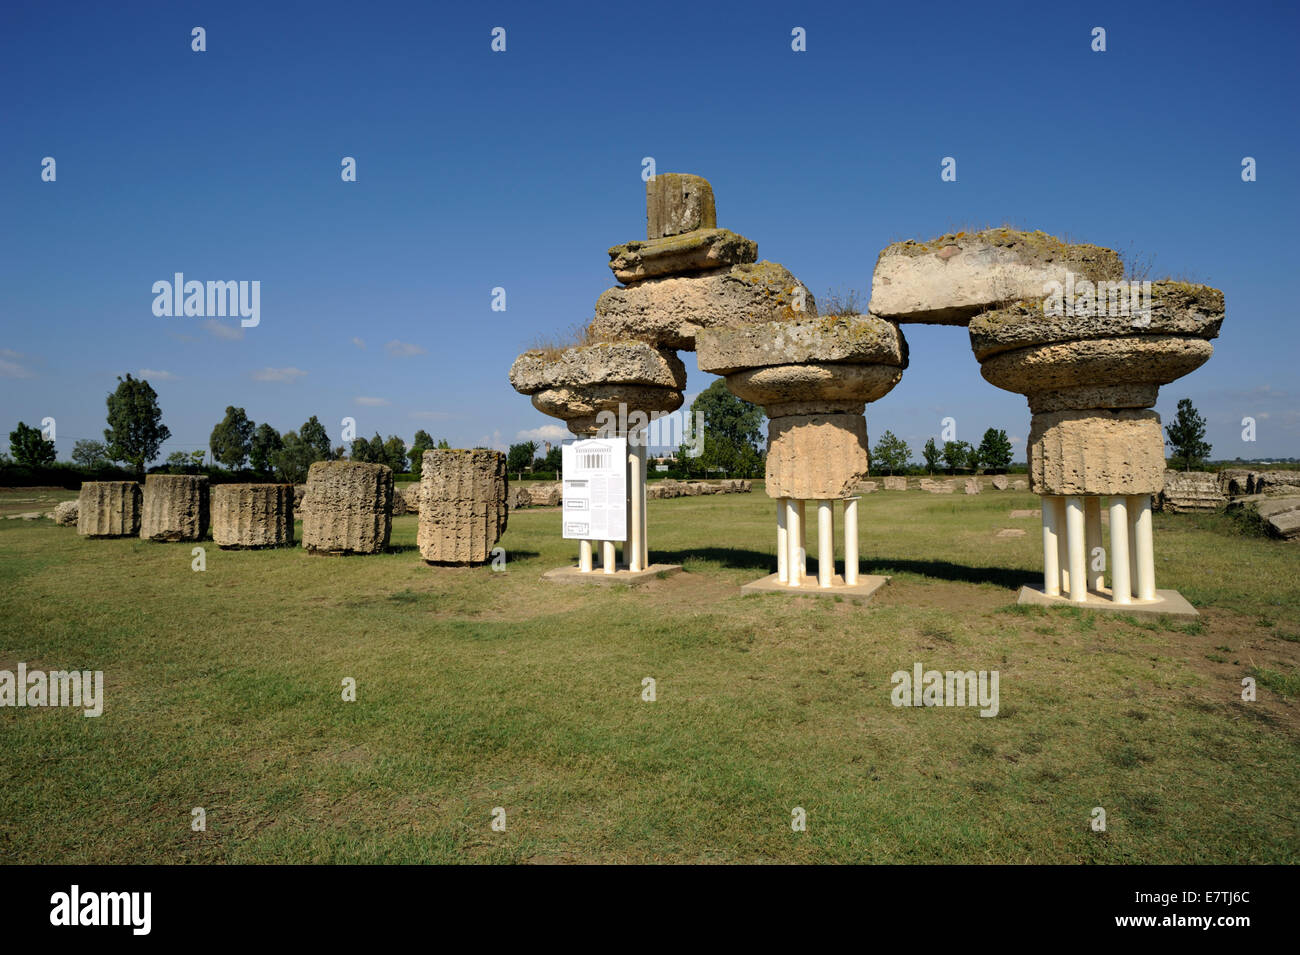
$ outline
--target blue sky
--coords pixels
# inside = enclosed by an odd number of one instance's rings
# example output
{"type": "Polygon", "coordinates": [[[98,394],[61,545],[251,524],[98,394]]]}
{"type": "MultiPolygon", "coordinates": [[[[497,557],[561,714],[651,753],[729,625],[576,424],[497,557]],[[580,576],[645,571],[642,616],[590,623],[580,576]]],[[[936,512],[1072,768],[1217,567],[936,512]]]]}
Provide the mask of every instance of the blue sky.
{"type": "MultiPolygon", "coordinates": [[[[7,3],[0,12],[0,322],[0,426],[56,418],[61,458],[79,437],[102,437],[106,396],[122,373],[145,374],[158,391],[174,449],[202,447],[229,403],[285,431],[315,414],[334,432],[351,415],[360,433],[411,436],[418,427],[458,445],[502,446],[554,422],[509,387],[506,371],[525,346],[591,318],[596,297],[613,283],[606,248],[644,235],[643,156],[654,156],[658,171],[699,173],[713,182],[720,224],[758,241],[760,257],[785,264],[818,297],[830,289],[868,291],[877,252],[891,241],[1007,222],[1154,258],[1153,271],[1222,287],[1228,315],[1209,364],[1162,390],[1158,409],[1167,421],[1179,397],[1190,397],[1207,417],[1215,457],[1300,456],[1293,238],[1300,208],[1296,5],[1158,4],[515,4],[7,3]],[[191,279],[261,281],[261,325],[154,316],[152,284],[179,271],[191,279]],[[341,157],[356,157],[358,182],[340,181],[341,157]],[[943,156],[957,158],[957,182],[939,180],[943,156]],[[1258,419],[1258,441],[1241,441],[1242,417],[1258,419]],[[191,51],[191,27],[207,29],[207,52],[191,51]],[[1107,29],[1107,52],[1090,50],[1092,27],[1107,29]],[[1258,181],[1241,181],[1242,157],[1257,159],[1258,181]],[[506,28],[507,52],[489,50],[494,26],[506,28]],[[807,29],[807,52],[790,50],[794,26],[807,29]],[[40,181],[44,156],[56,158],[57,182],[40,181]],[[495,286],[507,289],[507,311],[490,310],[495,286]]],[[[991,426],[1007,429],[1021,458],[1030,416],[1024,399],[983,382],[963,328],[905,325],[913,363],[892,393],[867,409],[871,440],[887,427],[919,448],[949,415],[967,441],[991,426]]],[[[711,382],[685,353],[691,395],[711,382]]]]}

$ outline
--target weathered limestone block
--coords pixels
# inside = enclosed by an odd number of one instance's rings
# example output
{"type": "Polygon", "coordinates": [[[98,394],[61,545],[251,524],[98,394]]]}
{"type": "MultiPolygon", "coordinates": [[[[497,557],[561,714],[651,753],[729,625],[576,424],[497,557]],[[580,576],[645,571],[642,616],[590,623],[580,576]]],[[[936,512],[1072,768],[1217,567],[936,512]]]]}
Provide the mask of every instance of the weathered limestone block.
{"type": "Polygon", "coordinates": [[[1271,496],[1265,495],[1252,495],[1233,501],[1232,508],[1247,508],[1256,512],[1263,521],[1272,535],[1286,540],[1300,540],[1300,495],[1271,496]]]}
{"type": "Polygon", "coordinates": [[[964,493],[967,495],[976,495],[981,493],[982,489],[982,484],[978,479],[974,477],[965,479],[964,486],[964,493]]]}
{"type": "Polygon", "coordinates": [[[520,508],[532,506],[533,502],[532,496],[528,489],[524,487],[516,485],[508,488],[507,495],[507,505],[510,510],[516,510],[520,508]]]}
{"type": "Polygon", "coordinates": [[[207,536],[209,521],[209,478],[205,475],[180,475],[152,474],[147,476],[143,490],[140,538],[157,542],[166,542],[202,540],[207,536]]]}
{"type": "Polygon", "coordinates": [[[66,501],[58,504],[55,509],[54,514],[54,520],[57,526],[76,526],[78,519],[78,501],[66,501]]]}
{"type": "Polygon", "coordinates": [[[530,482],[528,486],[521,488],[529,497],[529,503],[534,506],[559,506],[562,502],[562,484],[558,482],[536,483],[530,482]]]}
{"type": "Polygon", "coordinates": [[[858,493],[862,494],[875,493],[879,488],[879,483],[875,481],[862,481],[858,487],[858,493]]]}
{"type": "Polygon", "coordinates": [[[421,507],[418,534],[419,551],[426,561],[441,563],[482,563],[489,559],[490,552],[506,528],[508,520],[506,458],[502,453],[485,449],[467,450],[444,450],[427,450],[422,458],[421,507]]]}
{"type": "Polygon", "coordinates": [[[1254,472],[1250,485],[1249,492],[1253,494],[1291,494],[1300,493],[1300,471],[1274,470],[1270,471],[1254,472]]]}
{"type": "Polygon", "coordinates": [[[895,321],[963,325],[976,315],[1006,302],[1021,300],[1041,301],[1045,297],[1044,284],[1051,281],[1065,282],[1068,271],[1093,282],[1122,280],[1123,268],[1117,252],[1093,245],[1070,245],[1044,233],[1000,228],[971,233],[948,234],[926,242],[906,241],[887,246],[879,255],[873,275],[869,312],[895,321]]]}
{"type": "Polygon", "coordinates": [[[1208,472],[1184,472],[1166,469],[1164,476],[1164,486],[1156,503],[1159,508],[1175,513],[1202,510],[1216,510],[1227,504],[1227,497],[1221,488],[1216,474],[1208,472]]]}
{"type": "Polygon", "coordinates": [[[406,486],[402,491],[401,496],[403,497],[407,513],[418,514],[420,510],[420,486],[418,483],[406,486]]]}
{"type": "Polygon", "coordinates": [[[907,491],[907,478],[903,476],[887,476],[883,478],[883,485],[885,490],[907,491]]]}
{"type": "Polygon", "coordinates": [[[769,449],[766,466],[766,493],[772,498],[820,499],[840,499],[853,496],[855,488],[868,474],[868,445],[865,419],[859,414],[784,415],[769,421],[769,449]]]}
{"type": "Polygon", "coordinates": [[[920,482],[920,489],[930,493],[951,494],[955,492],[955,481],[949,481],[938,482],[927,478],[922,478],[920,482]]]}
{"type": "Polygon", "coordinates": [[[651,278],[713,270],[757,261],[757,243],[726,229],[702,229],[661,239],[629,242],[609,248],[610,267],[618,281],[627,284],[651,278]]]}
{"type": "Polygon", "coordinates": [[[1012,490],[1023,491],[1028,490],[1028,481],[1024,479],[1017,479],[1012,482],[1012,490]]]}
{"type": "Polygon", "coordinates": [[[994,489],[999,490],[1007,490],[1009,487],[1009,480],[1006,475],[996,475],[991,478],[991,483],[994,489]]]}
{"type": "Polygon", "coordinates": [[[717,225],[714,195],[710,183],[702,177],[687,174],[665,173],[646,181],[647,223],[647,238],[653,240],[703,229],[715,229],[717,225]]]}
{"type": "Polygon", "coordinates": [[[109,481],[105,482],[84,482],[79,492],[77,527],[79,535],[91,537],[112,537],[137,536],[140,527],[142,494],[139,483],[131,481],[109,481]]]}
{"type": "Polygon", "coordinates": [[[807,318],[712,330],[697,337],[698,361],[701,369],[724,376],[744,370],[773,366],[827,363],[874,364],[906,369],[908,362],[907,344],[896,324],[868,315],[850,315],[807,318]]]}
{"type": "Polygon", "coordinates": [[[794,320],[816,314],[815,299],[788,270],[779,264],[763,261],[693,276],[652,278],[627,287],[614,287],[601,294],[596,304],[596,315],[590,326],[591,332],[601,338],[642,340],[670,348],[694,350],[696,334],[701,329],[794,320]]]}
{"type": "Polygon", "coordinates": [[[303,508],[303,503],[307,490],[307,484],[293,484],[293,504],[295,512],[301,515],[303,508]]]}
{"type": "Polygon", "coordinates": [[[1031,492],[1049,495],[1155,495],[1163,488],[1165,467],[1164,444],[1159,415],[1153,411],[1126,409],[1115,411],[1065,411],[1033,415],[1028,442],[1028,455],[1031,492]]]}
{"type": "Polygon", "coordinates": [[[1250,494],[1250,479],[1252,472],[1248,469],[1231,468],[1218,472],[1217,477],[1220,490],[1226,497],[1236,497],[1250,494]]]}
{"type": "Polygon", "coordinates": [[[387,547],[391,531],[391,514],[394,490],[392,471],[387,465],[346,461],[319,461],[311,464],[303,506],[303,547],[313,554],[339,555],[380,553],[387,547]]]}
{"type": "Polygon", "coordinates": [[[218,484],[211,489],[212,537],[217,546],[224,549],[251,549],[290,545],[294,544],[294,509],[295,487],[290,484],[232,484],[218,484]]]}

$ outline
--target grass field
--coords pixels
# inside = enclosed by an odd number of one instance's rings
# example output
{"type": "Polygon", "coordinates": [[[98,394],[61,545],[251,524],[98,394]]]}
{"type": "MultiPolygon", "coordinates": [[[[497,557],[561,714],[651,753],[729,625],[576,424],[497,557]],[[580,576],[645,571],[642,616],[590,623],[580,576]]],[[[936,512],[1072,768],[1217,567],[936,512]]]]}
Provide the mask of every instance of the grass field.
{"type": "Polygon", "coordinates": [[[191,570],[191,545],[84,539],[47,521],[0,520],[0,668],[104,670],[106,707],[98,719],[71,709],[0,709],[0,858],[7,862],[781,862],[1294,863],[1300,860],[1300,594],[1298,546],[1244,536],[1223,516],[1156,515],[1157,585],[1178,589],[1203,612],[1194,623],[1014,607],[1016,588],[1038,578],[1038,521],[1008,515],[1038,503],[1029,493],[989,492],[973,497],[878,491],[860,503],[864,569],[894,578],[868,605],[775,595],[741,597],[737,587],[774,569],[774,503],[756,493],[649,502],[652,559],[685,564],[686,573],[633,589],[547,585],[541,572],[573,561],[577,547],[560,539],[558,509],[513,512],[506,537],[507,570],[429,568],[415,551],[416,517],[395,518],[391,552],[366,558],[314,558],[299,550],[224,552],[207,542],[205,572],[191,570]],[[894,708],[889,676],[918,662],[930,669],[998,670],[1001,711],[992,719],[971,708],[894,708]],[[1241,701],[1241,680],[1258,680],[1258,701],[1241,701]],[[657,680],[657,701],[642,702],[642,678],[657,680]],[[807,810],[807,831],[791,831],[793,808],[807,810]],[[192,808],[206,810],[207,831],[191,831],[192,808]],[[1106,810],[1106,832],[1090,829],[1093,807],[1106,810]],[[343,679],[356,679],[357,702],[342,701],[343,679]],[[490,829],[494,807],[506,809],[506,831],[490,829]],[[1027,529],[1024,538],[995,538],[1007,526],[1027,529]]]}

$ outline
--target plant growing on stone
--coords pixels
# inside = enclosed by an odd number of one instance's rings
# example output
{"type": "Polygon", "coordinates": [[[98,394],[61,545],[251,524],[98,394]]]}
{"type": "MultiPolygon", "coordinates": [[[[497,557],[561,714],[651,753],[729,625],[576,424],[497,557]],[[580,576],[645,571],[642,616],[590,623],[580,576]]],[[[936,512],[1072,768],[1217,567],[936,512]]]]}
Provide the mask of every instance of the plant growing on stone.
{"type": "Polygon", "coordinates": [[[146,464],[157,457],[160,446],[171,437],[170,431],[161,421],[161,412],[156,393],[146,380],[133,378],[129,373],[123,378],[119,377],[118,387],[107,397],[108,419],[109,427],[103,432],[108,448],[108,456],[111,460],[128,462],[139,476],[143,476],[146,464]]]}

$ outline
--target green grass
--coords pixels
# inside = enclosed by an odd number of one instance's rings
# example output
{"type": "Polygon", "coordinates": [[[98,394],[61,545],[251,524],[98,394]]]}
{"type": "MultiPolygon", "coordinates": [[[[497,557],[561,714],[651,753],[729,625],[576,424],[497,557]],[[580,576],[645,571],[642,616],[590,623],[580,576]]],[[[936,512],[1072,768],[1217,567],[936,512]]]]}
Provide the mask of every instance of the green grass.
{"type": "Polygon", "coordinates": [[[1296,706],[1300,619],[1295,546],[1241,535],[1230,522],[1156,515],[1157,584],[1181,590],[1204,614],[1196,623],[1015,606],[1016,588],[1035,579],[1040,558],[1034,520],[1010,519],[1009,510],[1036,506],[1030,494],[988,492],[973,498],[877,491],[859,505],[864,569],[894,578],[869,604],[739,593],[738,586],[773,570],[775,507],[757,493],[650,502],[652,558],[685,564],[687,573],[614,589],[545,584],[540,573],[575,559],[554,509],[511,513],[505,571],[427,567],[414,549],[416,518],[395,519],[392,551],[375,557],[314,558],[297,549],[223,552],[207,542],[207,571],[191,571],[191,545],[84,539],[47,521],[0,520],[0,667],[104,670],[105,715],[90,720],[69,709],[0,709],[0,859],[9,862],[997,862],[1294,863],[1300,860],[1300,729],[1296,706]],[[972,708],[893,708],[890,675],[918,662],[931,669],[999,670],[1001,712],[988,720],[972,708]],[[1241,679],[1256,676],[1259,701],[1241,701],[1241,679]],[[1106,808],[1107,832],[1089,830],[1093,806],[1106,808]],[[206,809],[207,831],[190,831],[191,808],[206,809]],[[808,810],[807,832],[790,829],[794,806],[808,810]],[[357,703],[342,702],[343,679],[356,679],[357,703]],[[657,701],[641,701],[645,676],[657,680],[657,701]],[[999,527],[1027,528],[1026,538],[995,539],[999,527]],[[496,806],[507,810],[506,832],[489,828],[496,806]]]}

